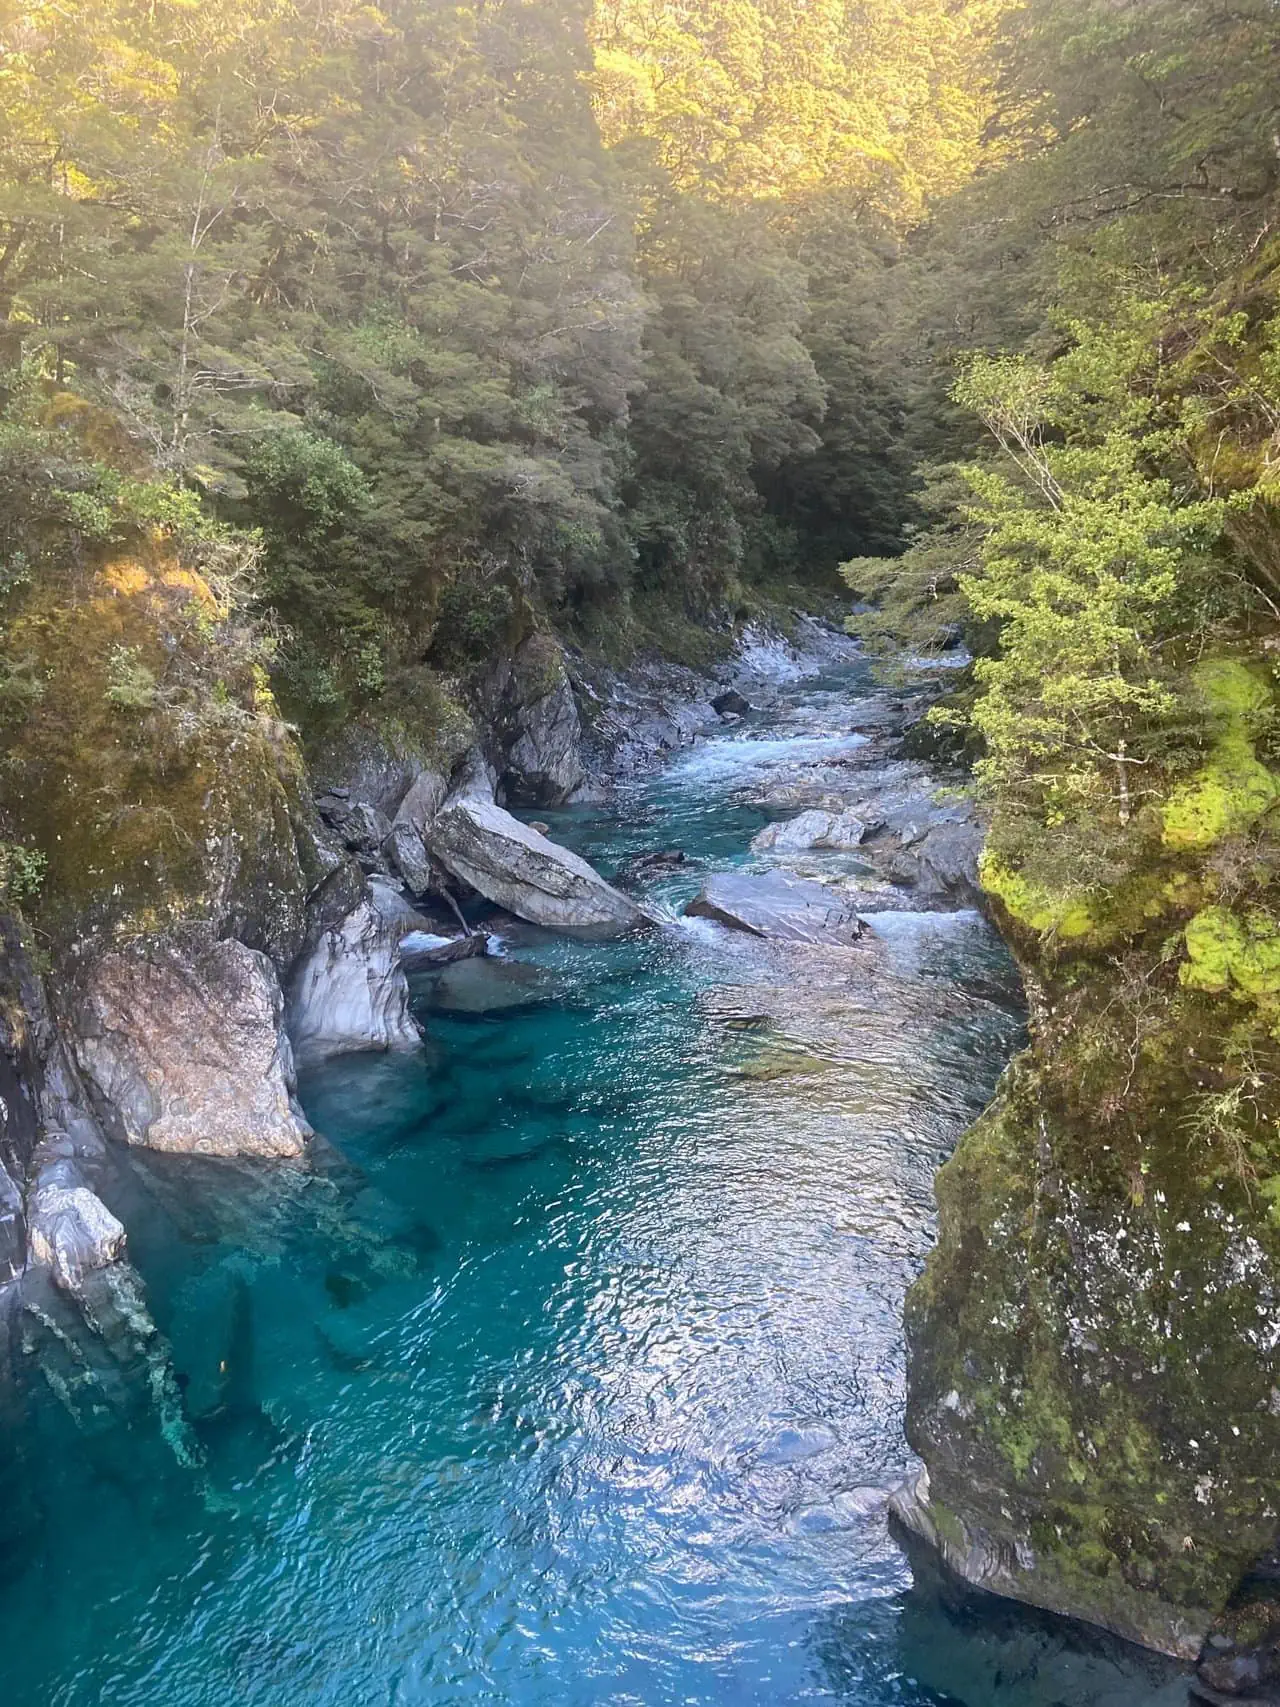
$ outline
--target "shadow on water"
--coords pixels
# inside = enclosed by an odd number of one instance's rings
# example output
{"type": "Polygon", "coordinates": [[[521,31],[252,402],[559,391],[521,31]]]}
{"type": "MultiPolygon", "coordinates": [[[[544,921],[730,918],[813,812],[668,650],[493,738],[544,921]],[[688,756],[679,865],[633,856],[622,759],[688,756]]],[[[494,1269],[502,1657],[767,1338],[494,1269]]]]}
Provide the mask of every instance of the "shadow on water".
{"type": "Polygon", "coordinates": [[[915,1575],[911,1589],[892,1600],[833,1608],[818,1622],[813,1649],[833,1698],[853,1705],[868,1699],[867,1688],[890,1686],[896,1693],[870,1697],[902,1703],[904,1707],[972,1707],[976,1704],[1012,1702],[1027,1707],[1188,1707],[1190,1671],[1173,1661],[1113,1637],[961,1585],[910,1537],[904,1537],[915,1575]]]}

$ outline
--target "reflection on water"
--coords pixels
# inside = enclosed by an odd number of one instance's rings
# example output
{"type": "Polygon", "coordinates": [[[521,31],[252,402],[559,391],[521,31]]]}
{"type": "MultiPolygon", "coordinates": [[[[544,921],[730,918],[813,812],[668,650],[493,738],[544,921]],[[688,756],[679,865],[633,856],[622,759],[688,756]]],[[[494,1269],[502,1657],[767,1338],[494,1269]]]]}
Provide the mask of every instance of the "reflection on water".
{"type": "MultiPolygon", "coordinates": [[[[1059,1628],[947,1600],[913,1575],[885,1525],[885,1493],[904,1473],[901,1302],[931,1240],[932,1174],[1014,1047],[1020,1022],[1007,962],[979,916],[882,913],[864,950],[784,950],[695,920],[625,943],[580,945],[513,928],[500,961],[466,961],[423,978],[416,993],[430,1037],[422,1058],[350,1059],[314,1072],[304,1087],[309,1116],[331,1142],[314,1173],[140,1158],[120,1208],[208,1464],[197,1476],[176,1463],[149,1408],[66,1402],[34,1369],[40,1322],[13,1325],[0,1472],[0,1650],[6,1705],[442,1707],[478,1702],[573,1706],[822,1702],[1094,1707],[1183,1702],[1186,1687],[1150,1662],[1083,1649],[1059,1628]]],[[[610,869],[628,855],[679,845],[692,863],[659,876],[651,895],[676,910],[710,868],[740,862],[763,813],[725,801],[754,771],[856,750],[840,720],[853,680],[793,686],[766,740],[750,725],[689,755],[618,809],[556,814],[555,831],[610,869]]]]}

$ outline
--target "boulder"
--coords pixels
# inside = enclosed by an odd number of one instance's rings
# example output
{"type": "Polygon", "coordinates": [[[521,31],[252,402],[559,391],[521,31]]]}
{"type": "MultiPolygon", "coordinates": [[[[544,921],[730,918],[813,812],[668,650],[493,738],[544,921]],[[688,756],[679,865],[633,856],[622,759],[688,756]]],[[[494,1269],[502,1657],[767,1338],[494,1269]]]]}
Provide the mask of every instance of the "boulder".
{"type": "Polygon", "coordinates": [[[145,940],[103,956],[90,971],[76,1015],[73,1043],[75,1057],[114,1132],[127,1142],[165,1151],[212,1156],[299,1157],[311,1131],[295,1106],[293,1053],[283,1025],[284,1001],[274,967],[267,956],[231,939],[211,941],[194,935],[187,939],[145,940]]]}
{"type": "Polygon", "coordinates": [[[688,863],[685,851],[676,849],[634,854],[623,859],[615,873],[615,882],[627,886],[648,881],[667,873],[682,870],[688,863]]]}
{"type": "Polygon", "coordinates": [[[450,792],[449,778],[436,771],[424,770],[415,779],[396,812],[392,822],[393,828],[408,826],[421,833],[435,816],[450,792]]]}
{"type": "Polygon", "coordinates": [[[858,848],[867,833],[867,823],[851,811],[834,811],[811,809],[801,813],[794,819],[769,825],[752,839],[751,848],[753,852],[795,853],[818,849],[845,851],[858,848]]]}
{"type": "Polygon", "coordinates": [[[513,658],[507,693],[507,710],[513,733],[507,744],[504,780],[513,799],[540,805],[554,805],[566,802],[586,777],[581,752],[583,733],[579,711],[559,647],[548,635],[534,635],[520,647],[513,658]]]}
{"type": "Polygon", "coordinates": [[[398,809],[383,845],[383,853],[413,895],[420,897],[441,892],[444,875],[427,852],[423,834],[449,794],[449,780],[438,772],[424,770],[415,780],[398,809]]]}
{"type": "Polygon", "coordinates": [[[432,921],[406,898],[401,890],[392,880],[375,874],[368,881],[368,896],[377,911],[396,931],[398,940],[411,931],[432,931],[432,921]]]}
{"type": "Polygon", "coordinates": [[[860,940],[867,928],[847,899],[823,885],[780,869],[762,874],[734,872],[719,874],[708,879],[700,892],[685,908],[686,915],[709,918],[730,928],[763,937],[789,941],[826,944],[848,944],[860,940]]]}
{"type": "Polygon", "coordinates": [[[477,792],[452,796],[426,832],[428,848],[452,876],[468,884],[488,900],[527,921],[551,929],[614,934],[645,922],[645,915],[635,903],[608,884],[585,860],[556,844],[477,792]]]}
{"type": "Polygon", "coordinates": [[[486,956],[489,951],[489,938],[483,930],[453,937],[441,939],[429,933],[411,932],[402,939],[400,945],[401,962],[406,974],[411,975],[467,959],[486,956]]]}
{"type": "Polygon", "coordinates": [[[980,823],[970,820],[934,824],[904,846],[889,862],[885,873],[893,881],[910,887],[918,899],[940,900],[957,898],[968,901],[980,901],[982,892],[978,874],[978,863],[984,844],[984,832],[980,823]]]}
{"type": "Polygon", "coordinates": [[[297,1060],[306,1064],[337,1054],[367,1050],[410,1049],[418,1046],[421,1037],[408,1011],[408,989],[398,950],[402,931],[367,897],[339,923],[323,931],[317,942],[304,953],[291,976],[286,1007],[287,1026],[297,1060]]]}
{"type": "Polygon", "coordinates": [[[0,1160],[0,1284],[19,1275],[24,1268],[25,1234],[24,1206],[20,1185],[0,1160]]]}
{"type": "Polygon", "coordinates": [[[439,870],[427,852],[421,830],[410,823],[395,823],[382,847],[389,865],[399,876],[410,893],[419,898],[438,891],[440,877],[439,870]]]}
{"type": "Polygon", "coordinates": [[[125,1254],[125,1228],[88,1186],[73,1157],[54,1155],[40,1167],[28,1203],[27,1243],[30,1261],[50,1269],[56,1282],[67,1291],[78,1291],[86,1274],[115,1262],[125,1254]]]}

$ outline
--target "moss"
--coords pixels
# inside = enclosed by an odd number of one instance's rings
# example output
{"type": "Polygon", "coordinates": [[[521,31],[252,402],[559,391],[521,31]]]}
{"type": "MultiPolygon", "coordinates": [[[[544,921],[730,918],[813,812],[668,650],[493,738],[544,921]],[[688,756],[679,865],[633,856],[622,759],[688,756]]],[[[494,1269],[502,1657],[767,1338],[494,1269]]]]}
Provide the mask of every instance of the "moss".
{"type": "MultiPolygon", "coordinates": [[[[1180,1111],[1198,1079],[1219,1072],[1201,998],[1174,979],[1141,987],[1139,1013],[1155,1047],[1132,1056],[1124,968],[1107,964],[1072,988],[1050,982],[1035,1047],[1009,1069],[996,1102],[967,1134],[938,1178],[939,1239],[908,1302],[910,1439],[930,1470],[930,1500],[1000,1560],[989,1586],[1191,1656],[1206,1625],[1251,1563],[1272,1545],[1280,1507],[1280,1423],[1270,1402],[1280,1363],[1265,1324],[1280,1288],[1280,1227],[1269,1214],[1267,1187],[1197,1164],[1180,1111]],[[1107,1076],[1085,1057],[1081,1011],[1112,1036],[1107,1076]],[[1115,1085],[1118,1113],[1109,1121],[1102,1108],[1115,1085]]],[[[1270,1171],[1280,1177],[1280,1145],[1272,1136],[1270,1171]]]]}
{"type": "Polygon", "coordinates": [[[1193,779],[1174,790],[1162,809],[1163,844],[1176,851],[1204,851],[1257,822],[1276,802],[1280,788],[1270,769],[1258,759],[1253,741],[1271,715],[1271,698],[1265,683],[1245,665],[1237,660],[1219,659],[1204,663],[1195,671],[1195,681],[1218,732],[1208,764],[1193,779]]]}
{"type": "Polygon", "coordinates": [[[985,890],[999,900],[1013,919],[1030,930],[1040,933],[1054,932],[1058,937],[1069,940],[1085,937],[1096,927],[1087,902],[1077,895],[1056,894],[1008,867],[994,853],[984,852],[979,865],[979,876],[985,890]]]}
{"type": "Polygon", "coordinates": [[[6,655],[32,658],[46,690],[0,733],[6,829],[37,851],[46,863],[36,920],[57,949],[66,949],[94,932],[120,936],[184,921],[202,921],[286,959],[299,937],[310,850],[300,758],[269,694],[256,644],[198,574],[157,543],[94,567],[71,567],[37,586],[15,614],[3,641],[6,655]]]}
{"type": "Polygon", "coordinates": [[[1180,979],[1185,987],[1211,994],[1228,994],[1238,1000],[1253,1002],[1273,1030],[1280,1031],[1280,924],[1272,914],[1255,907],[1241,916],[1224,906],[1214,905],[1195,913],[1184,932],[1188,959],[1180,968],[1180,979]]]}

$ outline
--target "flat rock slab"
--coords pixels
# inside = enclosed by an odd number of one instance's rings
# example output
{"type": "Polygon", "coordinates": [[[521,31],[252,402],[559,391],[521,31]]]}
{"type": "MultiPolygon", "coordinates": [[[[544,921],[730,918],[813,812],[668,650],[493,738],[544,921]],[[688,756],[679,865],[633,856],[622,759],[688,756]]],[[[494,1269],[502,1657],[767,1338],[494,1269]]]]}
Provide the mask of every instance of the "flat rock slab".
{"type": "Polygon", "coordinates": [[[848,899],[819,883],[782,869],[760,874],[731,872],[709,877],[698,896],[686,905],[686,915],[711,919],[733,929],[776,940],[822,944],[857,942],[867,929],[848,899]]]}
{"type": "Polygon", "coordinates": [[[841,851],[857,848],[867,835],[867,823],[853,812],[810,809],[801,813],[794,819],[769,825],[752,839],[751,848],[753,852],[795,853],[818,849],[841,851]]]}
{"type": "Polygon", "coordinates": [[[607,883],[586,861],[545,837],[490,801],[474,796],[454,797],[437,815],[426,831],[428,849],[455,878],[465,882],[488,900],[527,921],[551,929],[614,935],[646,922],[646,916],[634,902],[607,883]]]}

